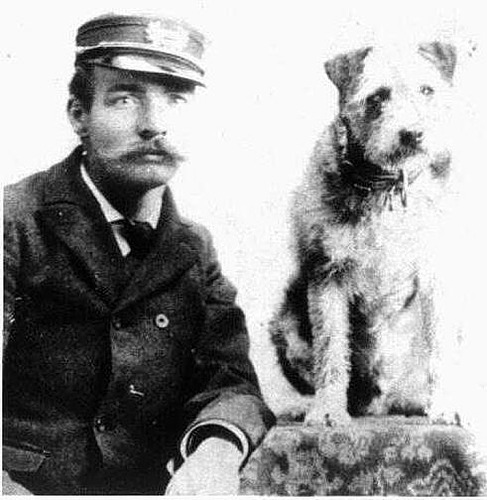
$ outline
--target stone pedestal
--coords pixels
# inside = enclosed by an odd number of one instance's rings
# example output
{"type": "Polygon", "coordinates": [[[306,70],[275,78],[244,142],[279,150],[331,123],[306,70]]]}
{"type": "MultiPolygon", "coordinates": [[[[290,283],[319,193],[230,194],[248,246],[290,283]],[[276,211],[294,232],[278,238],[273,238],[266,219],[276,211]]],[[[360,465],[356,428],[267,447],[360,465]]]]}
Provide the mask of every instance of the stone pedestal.
{"type": "Polygon", "coordinates": [[[351,425],[333,428],[308,427],[301,424],[279,424],[270,431],[262,444],[251,457],[242,474],[240,493],[255,495],[406,495],[433,496],[453,495],[457,496],[485,494],[485,479],[477,469],[477,458],[472,437],[463,429],[453,426],[432,425],[422,418],[391,417],[371,418],[356,418],[351,425]]]}

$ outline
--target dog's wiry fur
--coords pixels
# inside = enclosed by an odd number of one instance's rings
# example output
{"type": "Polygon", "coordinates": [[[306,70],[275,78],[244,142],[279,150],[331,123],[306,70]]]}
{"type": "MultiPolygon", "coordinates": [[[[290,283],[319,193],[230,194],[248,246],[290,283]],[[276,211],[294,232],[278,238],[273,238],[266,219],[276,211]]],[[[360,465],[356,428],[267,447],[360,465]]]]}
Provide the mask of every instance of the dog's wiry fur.
{"type": "Polygon", "coordinates": [[[452,422],[458,418],[456,411],[444,396],[448,393],[445,378],[451,351],[455,351],[456,329],[444,304],[441,277],[435,271],[435,228],[439,225],[453,172],[447,131],[450,96],[456,51],[450,45],[432,42],[400,54],[373,47],[337,56],[325,64],[326,73],[339,90],[339,114],[318,140],[303,181],[293,199],[292,218],[297,270],[287,289],[284,304],[271,322],[271,333],[284,374],[301,394],[314,394],[306,411],[306,422],[325,424],[346,423],[351,415],[378,414],[426,414],[452,422]]]}

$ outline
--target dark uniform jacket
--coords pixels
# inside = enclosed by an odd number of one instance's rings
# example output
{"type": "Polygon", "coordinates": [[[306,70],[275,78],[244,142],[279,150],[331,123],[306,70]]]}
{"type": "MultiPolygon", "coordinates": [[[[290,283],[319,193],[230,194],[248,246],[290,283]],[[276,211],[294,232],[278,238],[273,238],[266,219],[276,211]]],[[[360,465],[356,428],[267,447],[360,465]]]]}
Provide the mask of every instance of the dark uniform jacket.
{"type": "Polygon", "coordinates": [[[234,424],[255,448],[274,419],[262,400],[255,373],[248,357],[248,339],[243,314],[235,304],[235,289],[222,275],[207,229],[178,217],[169,189],[165,193],[155,244],[141,264],[133,265],[122,257],[108,222],[80,175],[80,150],[76,150],[64,162],[6,188],[4,202],[5,337],[3,393],[4,467],[12,477],[36,493],[161,493],[167,481],[166,461],[177,454],[178,441],[184,432],[199,422],[234,424]]]}

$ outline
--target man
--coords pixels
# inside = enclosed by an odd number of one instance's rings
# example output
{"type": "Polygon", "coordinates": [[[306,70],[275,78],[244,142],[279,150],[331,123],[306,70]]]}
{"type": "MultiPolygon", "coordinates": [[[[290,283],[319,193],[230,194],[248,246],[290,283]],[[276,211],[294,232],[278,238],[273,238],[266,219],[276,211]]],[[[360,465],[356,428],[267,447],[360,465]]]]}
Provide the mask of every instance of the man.
{"type": "Polygon", "coordinates": [[[237,493],[239,470],[274,419],[262,400],[255,373],[248,357],[248,341],[243,314],[235,304],[235,289],[223,278],[207,229],[179,217],[167,185],[184,158],[183,137],[196,87],[204,85],[202,63],[204,37],[182,21],[141,16],[108,15],[89,21],[78,29],[75,74],[71,82],[68,116],[82,144],[63,162],[5,189],[5,323],[4,380],[4,491],[29,491],[36,494],[163,494],[172,468],[176,470],[166,492],[174,494],[237,493]]]}

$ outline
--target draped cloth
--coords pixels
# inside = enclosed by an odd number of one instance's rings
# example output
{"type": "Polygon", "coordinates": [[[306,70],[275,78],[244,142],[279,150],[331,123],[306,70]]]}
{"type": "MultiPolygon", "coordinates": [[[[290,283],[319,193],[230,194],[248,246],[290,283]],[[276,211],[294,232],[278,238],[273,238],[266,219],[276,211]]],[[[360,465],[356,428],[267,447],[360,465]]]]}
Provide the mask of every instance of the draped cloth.
{"type": "Polygon", "coordinates": [[[423,418],[387,417],[365,417],[355,419],[351,425],[333,428],[306,427],[301,424],[281,424],[272,429],[251,458],[243,472],[240,490],[241,494],[310,496],[319,495],[350,495],[459,496],[486,495],[486,480],[478,466],[480,458],[476,452],[474,439],[467,431],[457,426],[431,425],[423,418]]]}

